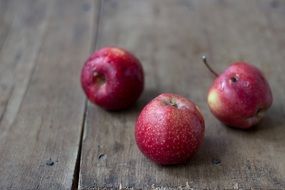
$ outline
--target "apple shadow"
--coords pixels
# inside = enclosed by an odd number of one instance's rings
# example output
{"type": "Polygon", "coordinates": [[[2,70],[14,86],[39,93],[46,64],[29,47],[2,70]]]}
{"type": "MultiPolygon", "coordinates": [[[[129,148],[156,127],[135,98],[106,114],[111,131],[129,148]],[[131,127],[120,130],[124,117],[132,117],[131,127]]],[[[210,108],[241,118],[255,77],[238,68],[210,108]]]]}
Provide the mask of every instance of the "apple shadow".
{"type": "Polygon", "coordinates": [[[137,113],[149,102],[154,98],[160,94],[160,92],[156,89],[145,89],[141,96],[136,102],[136,103],[129,107],[124,109],[116,110],[107,110],[103,108],[100,108],[104,111],[108,112],[110,114],[117,115],[124,114],[137,113]]]}
{"type": "MultiPolygon", "coordinates": [[[[222,177],[226,175],[225,171],[220,168],[223,166],[224,155],[225,156],[228,149],[229,148],[227,144],[222,140],[218,137],[216,137],[206,136],[204,142],[197,153],[186,163],[177,165],[162,166],[160,165],[159,164],[158,169],[162,170],[168,174],[168,175],[177,177],[183,179],[194,179],[202,176],[197,176],[196,172],[195,171],[199,170],[202,168],[210,168],[214,170],[216,175],[212,177],[216,179],[220,177],[222,177]]],[[[207,176],[211,177],[211,175],[207,176]]]]}
{"type": "Polygon", "coordinates": [[[137,113],[148,103],[154,98],[160,94],[162,93],[157,89],[150,88],[152,89],[145,89],[141,96],[135,104],[129,109],[127,110],[131,112],[135,112],[137,113]]]}
{"type": "Polygon", "coordinates": [[[97,108],[102,110],[99,110],[106,113],[112,116],[113,119],[126,120],[126,119],[131,120],[135,120],[140,112],[147,103],[160,94],[160,93],[158,90],[154,89],[145,89],[143,93],[140,98],[136,101],[136,103],[130,107],[126,109],[118,110],[105,110],[102,108],[97,108]]]}

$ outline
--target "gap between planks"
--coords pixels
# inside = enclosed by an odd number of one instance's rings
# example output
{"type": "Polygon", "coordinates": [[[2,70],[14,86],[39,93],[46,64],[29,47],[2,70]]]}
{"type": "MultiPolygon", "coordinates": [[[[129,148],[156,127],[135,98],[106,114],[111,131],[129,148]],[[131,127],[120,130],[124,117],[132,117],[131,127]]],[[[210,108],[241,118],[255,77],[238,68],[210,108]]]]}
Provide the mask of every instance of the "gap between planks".
{"type": "MultiPolygon", "coordinates": [[[[84,139],[84,135],[86,123],[86,119],[88,108],[87,110],[88,105],[88,101],[86,97],[85,100],[85,101],[83,117],[81,128],[79,146],[76,161],[75,169],[74,172],[74,176],[72,184],[72,190],[76,190],[79,189],[80,172],[81,160],[82,144],[84,139]]],[[[92,28],[93,28],[94,33],[95,33],[93,42],[91,45],[89,52],[91,54],[97,47],[99,39],[99,35],[101,23],[102,8],[103,4],[102,0],[98,0],[98,4],[95,15],[94,13],[94,18],[93,20],[95,21],[92,28]]]]}

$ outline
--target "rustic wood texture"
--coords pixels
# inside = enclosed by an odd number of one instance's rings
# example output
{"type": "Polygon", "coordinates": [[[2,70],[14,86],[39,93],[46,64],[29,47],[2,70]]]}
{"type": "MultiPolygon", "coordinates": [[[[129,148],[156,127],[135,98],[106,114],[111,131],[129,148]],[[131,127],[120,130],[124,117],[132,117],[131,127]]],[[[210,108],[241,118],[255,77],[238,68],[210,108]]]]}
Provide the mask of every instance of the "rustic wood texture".
{"type": "Polygon", "coordinates": [[[76,162],[78,158],[79,148],[85,105],[85,100],[78,80],[82,63],[89,54],[94,32],[95,7],[93,0],[63,0],[49,1],[41,0],[37,1],[31,0],[0,0],[0,7],[0,189],[69,189],[76,185],[76,162]]]}
{"type": "Polygon", "coordinates": [[[285,91],[284,87],[285,81],[285,2],[281,0],[181,0],[55,0],[0,0],[0,189],[78,189],[132,189],[285,189],[285,91]],[[204,114],[206,123],[206,139],[200,150],[187,165],[163,167],[156,165],[143,156],[137,148],[134,139],[134,124],[137,116],[144,105],[154,97],[163,92],[170,92],[180,94],[193,100],[201,109],[204,114]],[[251,130],[245,131],[228,128],[215,119],[210,112],[206,103],[207,91],[214,78],[201,62],[201,57],[205,52],[208,56],[210,64],[220,73],[232,62],[239,59],[246,60],[262,69],[272,87],[274,99],[272,107],[262,122],[251,130]],[[117,112],[108,112],[87,102],[80,87],[79,77],[81,66],[92,50],[109,45],[120,46],[133,52],[142,62],[145,72],[145,90],[137,104],[128,110],[117,112]]]}
{"type": "Polygon", "coordinates": [[[142,61],[145,71],[146,81],[145,90],[137,105],[128,110],[119,112],[108,112],[88,103],[83,139],[80,170],[80,189],[130,188],[161,189],[165,188],[198,189],[285,189],[285,137],[285,92],[284,88],[285,80],[285,34],[285,2],[280,0],[243,0],[239,1],[231,0],[154,0],[120,0],[102,1],[100,16],[100,22],[97,48],[112,44],[126,48],[133,52],[142,61]],[[183,95],[191,99],[199,105],[205,117],[206,125],[206,136],[204,144],[196,156],[186,165],[166,167],[159,166],[146,159],[137,149],[134,139],[134,125],[137,115],[145,103],[161,92],[171,92],[183,95]],[[274,104],[264,119],[257,127],[248,131],[236,130],[225,127],[210,114],[206,102],[207,92],[213,78],[201,61],[201,57],[204,53],[208,54],[210,63],[217,71],[221,72],[233,61],[240,59],[246,60],[262,69],[272,87],[274,98],[274,104]]]}

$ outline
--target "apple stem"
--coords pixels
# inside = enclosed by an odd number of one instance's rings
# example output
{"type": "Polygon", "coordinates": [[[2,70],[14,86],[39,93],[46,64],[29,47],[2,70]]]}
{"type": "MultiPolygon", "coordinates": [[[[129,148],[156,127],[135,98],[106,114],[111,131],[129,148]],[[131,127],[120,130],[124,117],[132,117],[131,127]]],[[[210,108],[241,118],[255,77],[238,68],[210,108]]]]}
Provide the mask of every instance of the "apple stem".
{"type": "Polygon", "coordinates": [[[203,62],[205,65],[209,70],[209,71],[217,77],[219,76],[209,65],[207,59],[208,58],[204,55],[203,57],[202,55],[203,62]]]}

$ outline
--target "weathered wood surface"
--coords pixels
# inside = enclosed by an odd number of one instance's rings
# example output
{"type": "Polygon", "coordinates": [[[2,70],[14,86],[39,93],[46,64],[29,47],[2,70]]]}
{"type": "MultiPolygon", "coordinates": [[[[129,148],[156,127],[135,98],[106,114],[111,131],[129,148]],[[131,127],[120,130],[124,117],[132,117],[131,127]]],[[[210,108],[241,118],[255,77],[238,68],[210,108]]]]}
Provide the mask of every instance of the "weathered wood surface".
{"type": "Polygon", "coordinates": [[[76,161],[78,157],[81,132],[85,106],[85,100],[78,81],[81,65],[89,53],[93,37],[94,19],[94,2],[90,0],[63,0],[49,1],[41,0],[37,1],[31,0],[0,0],[0,7],[0,128],[0,189],[71,189],[73,184],[76,186],[76,161]]]}
{"type": "Polygon", "coordinates": [[[141,189],[172,189],[285,189],[285,92],[284,88],[285,80],[285,2],[281,0],[154,0],[79,0],[37,0],[0,0],[0,189],[78,189],[100,189],[128,188],[141,189]],[[204,144],[196,156],[186,165],[166,167],[158,166],[146,159],[137,149],[134,139],[134,122],[139,112],[148,101],[162,92],[178,93],[191,99],[199,105],[205,117],[206,125],[206,136],[204,144]],[[224,126],[215,119],[209,111],[206,102],[207,92],[213,78],[201,62],[201,57],[205,52],[208,56],[211,64],[217,71],[222,71],[233,61],[243,58],[262,69],[272,87],[275,102],[260,125],[249,131],[234,130],[224,126]],[[119,112],[107,112],[86,102],[80,87],[79,79],[80,69],[90,51],[108,45],[116,45],[130,50],[142,61],[146,76],[145,90],[137,105],[128,110],[119,112]]]}
{"type": "Polygon", "coordinates": [[[151,188],[218,189],[285,189],[285,183],[285,116],[285,92],[284,88],[285,80],[285,34],[285,2],[276,0],[251,0],[231,1],[219,0],[180,0],[176,1],[168,0],[147,0],[143,1],[135,0],[109,0],[102,3],[97,47],[114,44],[128,49],[140,58],[144,66],[146,77],[146,84],[144,93],[136,106],[129,110],[120,112],[107,112],[88,103],[82,148],[80,174],[80,189],[113,188],[151,188]],[[162,92],[171,92],[183,95],[191,99],[199,105],[204,114],[206,122],[206,139],[200,151],[189,164],[181,166],[164,167],[158,166],[146,159],[137,149],[134,139],[134,122],[142,106],[152,98],[162,92]],[[246,60],[262,69],[271,84],[274,96],[274,104],[260,125],[249,131],[233,130],[222,125],[210,114],[206,102],[207,91],[213,79],[201,62],[201,57],[204,53],[208,54],[212,66],[218,71],[222,71],[233,61],[240,59],[246,60]]]}

